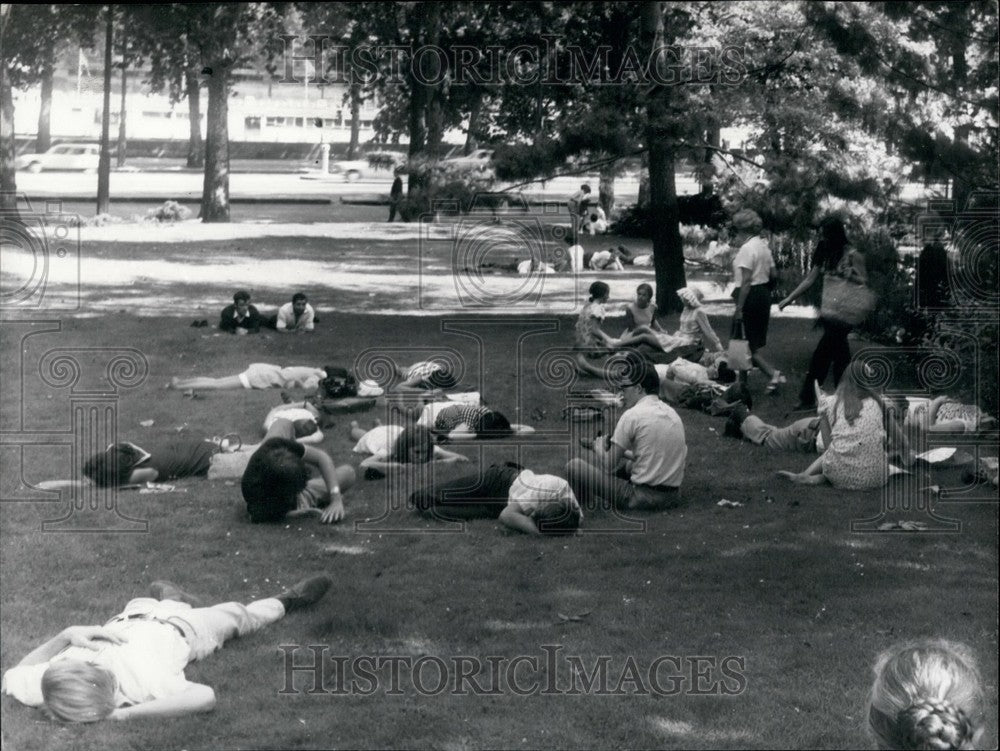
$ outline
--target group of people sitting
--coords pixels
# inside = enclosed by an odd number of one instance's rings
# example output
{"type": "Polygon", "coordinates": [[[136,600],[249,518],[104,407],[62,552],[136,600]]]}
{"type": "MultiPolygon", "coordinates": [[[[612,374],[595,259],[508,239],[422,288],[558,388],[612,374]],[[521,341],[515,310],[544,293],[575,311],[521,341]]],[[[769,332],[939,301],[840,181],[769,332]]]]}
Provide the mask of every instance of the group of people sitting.
{"type": "Polygon", "coordinates": [[[291,301],[280,306],[276,314],[266,317],[261,314],[256,306],[251,303],[251,294],[245,290],[238,290],[233,296],[233,302],[221,311],[218,330],[233,334],[242,335],[259,332],[263,327],[283,332],[309,332],[314,330],[317,320],[314,309],[303,292],[298,292],[293,295],[291,301]]]}

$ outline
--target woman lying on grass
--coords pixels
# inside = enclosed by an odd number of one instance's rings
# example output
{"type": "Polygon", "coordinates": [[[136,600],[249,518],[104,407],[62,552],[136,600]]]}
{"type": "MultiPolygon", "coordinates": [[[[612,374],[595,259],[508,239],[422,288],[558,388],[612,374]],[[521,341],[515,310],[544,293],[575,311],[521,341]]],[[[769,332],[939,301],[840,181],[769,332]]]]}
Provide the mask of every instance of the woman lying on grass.
{"type": "Polygon", "coordinates": [[[446,521],[458,521],[480,518],[497,518],[508,528],[529,534],[565,535],[575,533],[581,523],[583,514],[575,495],[566,480],[553,475],[533,473],[516,464],[509,462],[501,465],[494,464],[482,473],[463,477],[416,491],[409,497],[409,502],[420,514],[446,521]]]}
{"type": "Polygon", "coordinates": [[[887,408],[881,396],[859,382],[862,366],[855,362],[842,379],[832,400],[820,392],[818,396],[821,432],[826,449],[810,466],[800,473],[782,471],[778,474],[799,484],[816,485],[828,483],[839,489],[852,490],[865,490],[881,487],[889,477],[887,439],[906,464],[911,462],[909,447],[893,411],[887,408]]]}
{"type": "Polygon", "coordinates": [[[383,425],[376,419],[376,426],[365,432],[355,420],[350,423],[350,437],[357,442],[353,449],[354,453],[369,454],[359,465],[367,471],[366,478],[373,473],[385,473],[391,470],[401,468],[409,464],[423,464],[431,462],[446,463],[469,462],[468,458],[435,445],[434,437],[428,429],[422,426],[405,427],[398,425],[383,425]]]}
{"type": "Polygon", "coordinates": [[[531,426],[519,424],[511,424],[503,414],[485,406],[463,404],[447,401],[426,403],[416,425],[429,429],[439,440],[462,441],[506,438],[515,435],[527,435],[535,432],[531,426]]]}

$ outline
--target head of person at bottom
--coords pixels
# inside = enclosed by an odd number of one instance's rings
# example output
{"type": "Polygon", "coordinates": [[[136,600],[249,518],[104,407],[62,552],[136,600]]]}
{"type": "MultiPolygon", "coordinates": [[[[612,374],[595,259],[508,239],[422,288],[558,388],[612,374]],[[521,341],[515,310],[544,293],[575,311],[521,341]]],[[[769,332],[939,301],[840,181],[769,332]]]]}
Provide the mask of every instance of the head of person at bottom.
{"type": "Polygon", "coordinates": [[[45,710],[54,718],[66,722],[86,723],[99,721],[108,717],[115,708],[116,679],[109,670],[84,661],[67,659],[54,662],[48,667],[42,677],[41,688],[45,710]]]}
{"type": "Polygon", "coordinates": [[[302,292],[296,292],[292,298],[292,309],[296,316],[302,315],[306,310],[308,299],[306,294],[302,292]]]}
{"type": "Polygon", "coordinates": [[[626,407],[631,407],[641,399],[648,395],[658,395],[660,387],[659,377],[653,364],[640,355],[634,352],[628,352],[621,358],[614,358],[608,363],[609,373],[609,379],[623,392],[626,407]]]}
{"type": "Polygon", "coordinates": [[[868,729],[879,749],[978,749],[983,735],[985,700],[981,679],[972,651],[964,644],[938,639],[924,639],[897,644],[881,654],[874,665],[874,681],[868,700],[868,729]]]}

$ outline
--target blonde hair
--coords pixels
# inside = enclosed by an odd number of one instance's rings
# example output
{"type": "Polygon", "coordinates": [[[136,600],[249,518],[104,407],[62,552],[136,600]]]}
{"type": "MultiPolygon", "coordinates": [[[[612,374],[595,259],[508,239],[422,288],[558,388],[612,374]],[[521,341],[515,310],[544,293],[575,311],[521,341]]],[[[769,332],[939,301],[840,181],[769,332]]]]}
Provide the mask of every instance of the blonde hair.
{"type": "Polygon", "coordinates": [[[868,726],[880,749],[973,749],[983,720],[984,697],[980,676],[971,650],[965,645],[940,639],[907,642],[894,646],[880,655],[874,667],[875,679],[868,701],[868,726]]]}
{"type": "Polygon", "coordinates": [[[80,660],[63,660],[51,663],[42,676],[41,687],[45,707],[54,718],[68,722],[95,722],[107,718],[115,708],[116,679],[109,670],[80,660]]]}

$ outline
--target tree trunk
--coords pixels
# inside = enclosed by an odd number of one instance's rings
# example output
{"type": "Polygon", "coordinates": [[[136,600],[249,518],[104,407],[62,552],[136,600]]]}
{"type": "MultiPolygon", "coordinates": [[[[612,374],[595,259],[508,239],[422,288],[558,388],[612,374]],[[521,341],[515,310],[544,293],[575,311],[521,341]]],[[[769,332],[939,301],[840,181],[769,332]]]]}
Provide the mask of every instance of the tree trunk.
{"type": "Polygon", "coordinates": [[[637,200],[637,207],[641,209],[648,207],[650,200],[650,184],[648,166],[648,157],[643,160],[644,163],[641,168],[639,176],[639,182],[637,200]]]}
{"type": "Polygon", "coordinates": [[[229,78],[230,72],[227,61],[216,60],[211,63],[208,85],[207,137],[206,141],[203,192],[200,217],[204,223],[221,223],[230,222],[229,190],[228,111],[229,78]]]}
{"type": "Polygon", "coordinates": [[[200,103],[200,82],[196,71],[189,69],[185,74],[186,90],[189,108],[189,141],[187,155],[187,168],[199,168],[204,166],[204,147],[202,140],[200,121],[201,116],[200,103]]]}
{"type": "Polygon", "coordinates": [[[360,84],[351,84],[350,94],[351,128],[350,135],[350,139],[347,152],[347,160],[353,160],[359,145],[360,125],[361,93],[360,84]]]}
{"type": "Polygon", "coordinates": [[[117,147],[117,167],[124,167],[126,163],[127,151],[127,141],[126,120],[127,110],[126,106],[127,84],[127,70],[126,47],[125,30],[123,29],[121,45],[122,51],[121,80],[121,93],[117,147]]]}
{"type": "Polygon", "coordinates": [[[483,98],[483,92],[477,88],[470,108],[469,121],[466,140],[463,150],[463,155],[468,156],[478,147],[478,135],[479,121],[482,110],[483,98]]]}
{"type": "MultiPolygon", "coordinates": [[[[709,124],[706,134],[706,140],[708,144],[715,148],[706,148],[703,159],[706,172],[710,172],[710,168],[717,152],[715,149],[721,148],[721,128],[718,122],[712,119],[709,124]]],[[[702,180],[700,187],[702,195],[711,195],[714,191],[714,181],[713,177],[706,176],[702,180]]]]}
{"type": "Polygon", "coordinates": [[[16,154],[14,135],[14,106],[12,96],[12,89],[6,61],[0,62],[0,207],[7,218],[16,218],[18,214],[16,195],[16,175],[14,165],[16,154]]]}
{"type": "MultiPolygon", "coordinates": [[[[660,87],[651,93],[647,107],[646,140],[649,161],[650,201],[652,224],[653,258],[656,283],[657,306],[661,312],[668,313],[682,310],[682,305],[675,291],[685,285],[683,247],[679,230],[679,208],[676,195],[674,146],[669,132],[665,132],[669,87],[660,87]]],[[[661,2],[644,2],[643,7],[643,37],[649,51],[664,47],[664,34],[661,2]]]]}
{"type": "Polygon", "coordinates": [[[39,153],[47,151],[51,145],[51,111],[53,88],[54,62],[54,48],[51,44],[46,50],[46,59],[43,64],[41,76],[40,108],[38,121],[35,151],[39,153]]]}
{"type": "Polygon", "coordinates": [[[616,168],[614,163],[610,163],[602,166],[600,171],[598,203],[604,211],[609,220],[615,200],[615,176],[616,168]]]}
{"type": "MultiPolygon", "coordinates": [[[[410,70],[411,91],[408,124],[409,141],[408,155],[411,159],[425,152],[427,137],[427,110],[430,97],[430,87],[420,81],[410,70]]],[[[414,10],[414,36],[420,39],[425,39],[428,31],[440,18],[438,3],[433,0],[430,2],[417,4],[414,10]]],[[[426,187],[428,179],[427,173],[421,170],[411,170],[408,175],[408,196],[426,187]]]]}
{"type": "Polygon", "coordinates": [[[111,75],[112,68],[113,28],[114,6],[109,4],[106,10],[107,16],[105,34],[103,89],[103,102],[97,194],[97,214],[104,214],[110,211],[110,170],[111,166],[109,137],[110,121],[110,104],[112,80],[111,75]]]}

